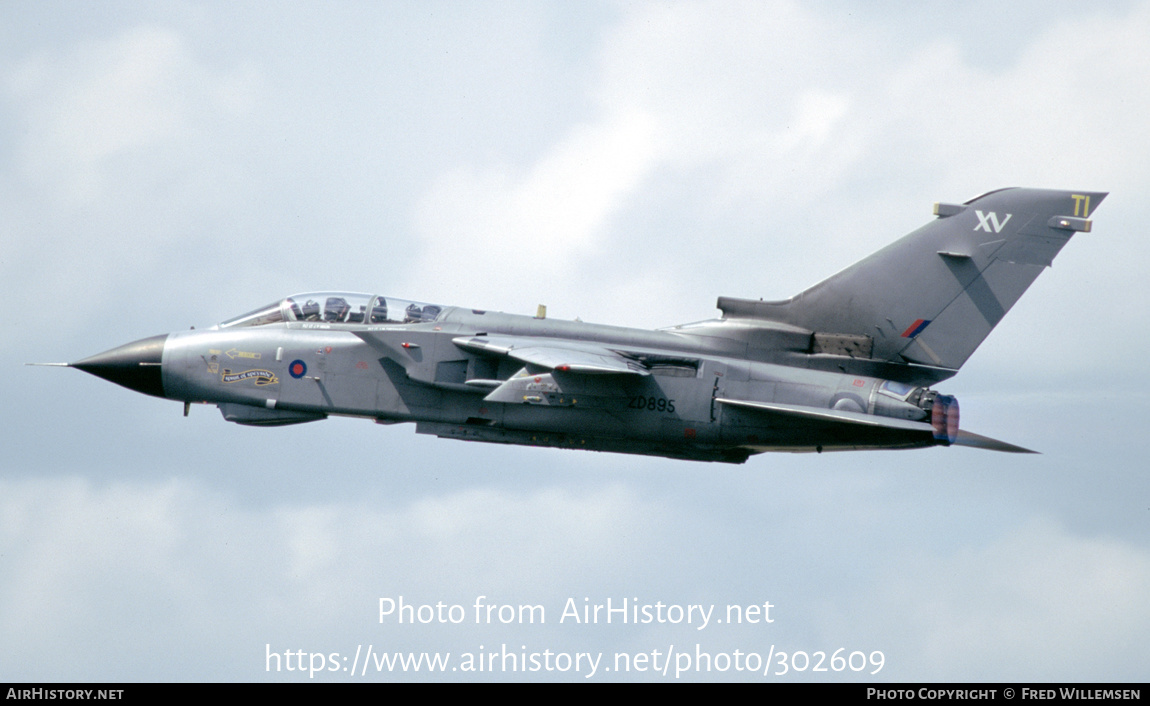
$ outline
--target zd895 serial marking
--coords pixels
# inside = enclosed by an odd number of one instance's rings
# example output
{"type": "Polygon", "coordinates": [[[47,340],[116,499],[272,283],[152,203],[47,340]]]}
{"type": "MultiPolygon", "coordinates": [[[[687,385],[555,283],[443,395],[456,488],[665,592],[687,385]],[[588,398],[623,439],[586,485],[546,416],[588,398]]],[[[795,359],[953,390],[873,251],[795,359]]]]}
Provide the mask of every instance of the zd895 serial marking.
{"type": "Polygon", "coordinates": [[[658,412],[663,412],[672,413],[675,411],[674,400],[665,398],[650,396],[637,396],[631,398],[627,408],[658,412]]]}

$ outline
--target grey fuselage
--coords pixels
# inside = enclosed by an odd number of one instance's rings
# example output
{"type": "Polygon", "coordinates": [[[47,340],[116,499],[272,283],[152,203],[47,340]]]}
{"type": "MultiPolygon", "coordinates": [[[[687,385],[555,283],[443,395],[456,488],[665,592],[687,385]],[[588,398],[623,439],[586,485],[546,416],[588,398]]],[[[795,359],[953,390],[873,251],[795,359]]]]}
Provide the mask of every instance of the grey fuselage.
{"type": "Polygon", "coordinates": [[[689,459],[740,462],[760,450],[806,451],[861,448],[930,446],[939,442],[931,436],[865,428],[833,428],[803,420],[776,418],[716,401],[720,399],[751,400],[924,420],[928,412],[880,392],[884,379],[809,367],[862,362],[809,354],[810,332],[735,320],[718,320],[653,331],[446,307],[435,322],[385,325],[312,322],[290,322],[169,334],[162,350],[162,396],[183,401],[218,404],[227,420],[250,425],[290,424],[339,415],[371,418],[382,423],[417,422],[417,431],[457,439],[649,454],[689,459]],[[494,357],[460,348],[453,339],[487,335],[540,339],[553,346],[594,344],[642,361],[651,374],[639,376],[565,374],[557,370],[537,370],[514,359],[494,357]],[[523,393],[505,401],[490,401],[491,385],[476,385],[474,381],[506,381],[516,375],[523,377],[523,393]],[[774,346],[755,346],[768,337],[774,346]]]}

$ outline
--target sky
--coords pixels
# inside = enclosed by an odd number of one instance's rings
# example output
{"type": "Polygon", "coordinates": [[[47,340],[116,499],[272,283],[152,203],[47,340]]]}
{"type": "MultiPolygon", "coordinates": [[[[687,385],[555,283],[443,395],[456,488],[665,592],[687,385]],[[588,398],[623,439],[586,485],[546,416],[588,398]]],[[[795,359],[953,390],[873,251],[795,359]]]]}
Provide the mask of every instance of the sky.
{"type": "Polygon", "coordinates": [[[28,3],[0,0],[0,297],[9,312],[0,358],[6,377],[0,481],[0,681],[239,681],[340,682],[404,680],[653,681],[1146,681],[1150,671],[1150,490],[1143,353],[1150,344],[1146,192],[1150,192],[1150,2],[889,3],[809,2],[28,3]],[[1079,233],[954,378],[936,387],[961,399],[963,428],[1043,452],[1027,457],[968,449],[753,456],[744,466],[449,441],[349,418],[268,430],[227,424],[214,408],[145,397],[79,372],[24,364],[73,361],[148,336],[216,323],[296,292],[339,289],[517,313],[653,328],[717,317],[716,296],[785,299],[930,220],[932,202],[958,202],[1004,186],[1110,191],[1090,233],[1079,233]],[[582,608],[607,604],[653,611],[651,621],[582,621],[582,608]],[[383,668],[380,654],[449,655],[446,670],[383,668]]]}

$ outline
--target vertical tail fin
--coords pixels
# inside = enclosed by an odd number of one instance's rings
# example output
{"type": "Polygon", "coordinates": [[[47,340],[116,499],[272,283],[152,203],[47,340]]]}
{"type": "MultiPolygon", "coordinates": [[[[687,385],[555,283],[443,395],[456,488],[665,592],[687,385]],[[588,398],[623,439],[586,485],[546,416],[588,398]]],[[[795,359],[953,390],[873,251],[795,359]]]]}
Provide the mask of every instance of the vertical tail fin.
{"type": "Polygon", "coordinates": [[[719,307],[727,318],[755,318],[790,324],[824,334],[867,337],[873,340],[871,358],[896,363],[911,363],[955,370],[961,366],[1067,242],[1075,232],[1090,232],[1090,217],[1107,193],[1010,188],[987,193],[963,204],[935,204],[937,219],[868,257],[786,301],[773,302],[720,298],[719,307]]]}

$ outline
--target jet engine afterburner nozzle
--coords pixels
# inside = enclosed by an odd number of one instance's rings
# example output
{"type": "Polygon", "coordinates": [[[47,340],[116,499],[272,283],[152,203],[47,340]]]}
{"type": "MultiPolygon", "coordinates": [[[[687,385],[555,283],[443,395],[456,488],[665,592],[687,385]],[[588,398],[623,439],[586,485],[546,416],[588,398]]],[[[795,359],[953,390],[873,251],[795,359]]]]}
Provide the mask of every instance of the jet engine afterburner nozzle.
{"type": "Polygon", "coordinates": [[[954,444],[958,438],[960,416],[958,400],[953,396],[935,393],[931,409],[931,423],[936,440],[945,445],[954,444]]]}
{"type": "Polygon", "coordinates": [[[164,334],[126,344],[71,364],[70,366],[138,392],[159,397],[165,397],[162,379],[162,356],[165,344],[170,334],[164,334]]]}

